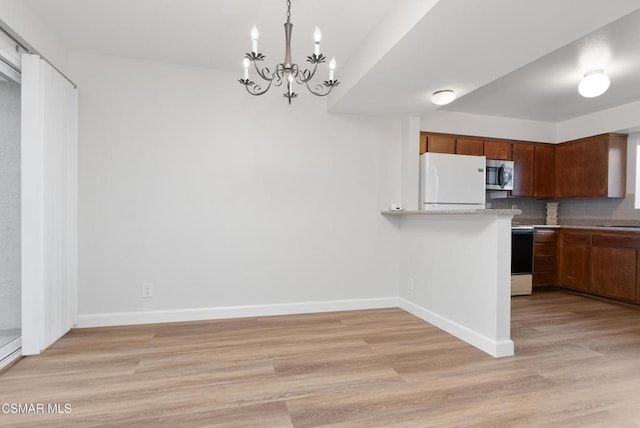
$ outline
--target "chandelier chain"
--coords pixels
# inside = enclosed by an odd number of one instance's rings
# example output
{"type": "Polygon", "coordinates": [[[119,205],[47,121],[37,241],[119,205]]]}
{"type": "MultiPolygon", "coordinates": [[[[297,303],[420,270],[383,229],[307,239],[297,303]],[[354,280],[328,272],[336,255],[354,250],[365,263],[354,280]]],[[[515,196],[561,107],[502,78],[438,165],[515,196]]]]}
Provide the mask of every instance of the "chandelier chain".
{"type": "Polygon", "coordinates": [[[287,10],[286,15],[287,19],[287,23],[290,23],[290,19],[291,11],[290,13],[291,5],[291,1],[289,0],[287,0],[287,10]]]}

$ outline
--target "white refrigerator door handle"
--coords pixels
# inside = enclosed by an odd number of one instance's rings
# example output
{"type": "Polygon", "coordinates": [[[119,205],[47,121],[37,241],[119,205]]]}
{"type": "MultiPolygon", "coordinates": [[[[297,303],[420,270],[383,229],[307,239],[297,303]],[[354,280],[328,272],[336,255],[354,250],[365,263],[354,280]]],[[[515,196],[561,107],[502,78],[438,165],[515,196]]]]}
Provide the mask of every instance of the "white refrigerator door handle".
{"type": "Polygon", "coordinates": [[[438,173],[437,168],[433,167],[434,181],[434,201],[432,202],[438,203],[439,201],[438,195],[439,191],[439,177],[438,173]]]}

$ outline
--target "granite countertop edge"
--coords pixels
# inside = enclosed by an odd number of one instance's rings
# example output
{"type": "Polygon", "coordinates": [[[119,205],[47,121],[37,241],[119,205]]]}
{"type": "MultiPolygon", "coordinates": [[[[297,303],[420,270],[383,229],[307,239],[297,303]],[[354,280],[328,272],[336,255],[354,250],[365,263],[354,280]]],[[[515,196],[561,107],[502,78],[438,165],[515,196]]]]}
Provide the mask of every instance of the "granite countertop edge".
{"type": "Polygon", "coordinates": [[[640,232],[640,227],[621,227],[627,225],[640,226],[640,220],[634,219],[570,219],[562,221],[557,225],[548,225],[543,223],[545,220],[539,221],[541,219],[530,218],[532,219],[515,219],[512,226],[531,226],[537,229],[578,229],[589,230],[608,231],[613,232],[617,231],[640,232]],[[602,225],[613,225],[617,227],[605,226],[602,225]]]}
{"type": "Polygon", "coordinates": [[[450,215],[484,215],[507,216],[521,215],[522,211],[518,209],[473,209],[469,210],[457,209],[451,210],[440,210],[418,211],[381,211],[381,214],[387,216],[417,216],[450,215]]]}
{"type": "Polygon", "coordinates": [[[540,225],[533,225],[534,228],[551,228],[549,227],[565,229],[584,230],[594,230],[612,232],[620,231],[631,232],[635,232],[640,233],[640,228],[632,227],[614,227],[602,226],[592,225],[594,226],[586,225],[560,225],[556,226],[540,225]]]}

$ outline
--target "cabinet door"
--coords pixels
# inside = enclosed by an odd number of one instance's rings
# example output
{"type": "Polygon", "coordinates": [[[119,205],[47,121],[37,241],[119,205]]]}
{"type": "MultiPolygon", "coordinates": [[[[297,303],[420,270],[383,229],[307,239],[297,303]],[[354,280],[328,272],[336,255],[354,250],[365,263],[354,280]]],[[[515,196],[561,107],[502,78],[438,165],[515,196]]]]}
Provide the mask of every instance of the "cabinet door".
{"type": "Polygon", "coordinates": [[[487,159],[510,160],[510,153],[511,143],[507,142],[497,141],[488,141],[484,140],[484,154],[487,159]]]}
{"type": "Polygon", "coordinates": [[[582,195],[587,196],[607,196],[607,185],[608,163],[607,143],[606,136],[597,136],[580,141],[584,155],[581,165],[584,170],[584,176],[582,184],[582,195]]]}
{"type": "Polygon", "coordinates": [[[534,245],[534,256],[546,256],[555,257],[557,253],[557,247],[555,243],[549,242],[542,243],[536,242],[534,245]]]}
{"type": "Polygon", "coordinates": [[[589,263],[590,237],[588,233],[582,232],[568,232],[562,231],[560,239],[560,252],[559,275],[559,281],[560,285],[570,288],[586,291],[589,289],[589,278],[588,274],[589,270],[589,263]]]}
{"type": "Polygon", "coordinates": [[[583,145],[578,142],[573,142],[560,145],[556,147],[555,193],[557,198],[566,197],[574,197],[585,196],[583,180],[584,180],[584,158],[583,145]]]}
{"type": "Polygon", "coordinates": [[[429,152],[444,153],[455,154],[455,137],[446,135],[435,135],[427,134],[427,151],[429,152]]]}
{"type": "Polygon", "coordinates": [[[457,138],[456,143],[456,153],[463,155],[471,155],[480,156],[484,155],[484,144],[483,140],[478,139],[464,138],[457,138]]]}
{"type": "Polygon", "coordinates": [[[512,196],[527,197],[533,196],[534,162],[534,145],[522,143],[512,143],[512,159],[514,162],[514,183],[512,192],[512,196]]]}
{"type": "Polygon", "coordinates": [[[549,144],[536,144],[534,149],[533,186],[533,197],[540,198],[551,198],[555,197],[555,174],[556,146],[549,144]]]}
{"type": "MultiPolygon", "coordinates": [[[[608,134],[607,139],[608,162],[607,197],[615,197],[622,198],[626,196],[627,161],[627,135],[615,134],[608,134]]],[[[635,152],[630,155],[634,156],[635,152]]]]}
{"type": "MultiPolygon", "coordinates": [[[[640,275],[636,275],[636,302],[640,303],[640,275]]],[[[636,267],[640,266],[640,251],[637,251],[636,260],[636,267]]]]}
{"type": "Polygon", "coordinates": [[[590,284],[589,291],[604,296],[632,301],[636,299],[636,264],[637,250],[629,248],[592,247],[590,254],[590,284]]]}

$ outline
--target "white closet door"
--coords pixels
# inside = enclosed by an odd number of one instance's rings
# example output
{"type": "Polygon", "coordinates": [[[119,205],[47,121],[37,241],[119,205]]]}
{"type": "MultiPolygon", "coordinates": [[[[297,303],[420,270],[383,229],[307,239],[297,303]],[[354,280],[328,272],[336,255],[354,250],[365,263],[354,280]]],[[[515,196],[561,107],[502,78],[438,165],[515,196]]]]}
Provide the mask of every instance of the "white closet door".
{"type": "Polygon", "coordinates": [[[76,321],[77,311],[77,91],[69,81],[38,56],[25,54],[22,58],[22,222],[22,346],[24,355],[38,354],[67,332],[76,321]]]}

